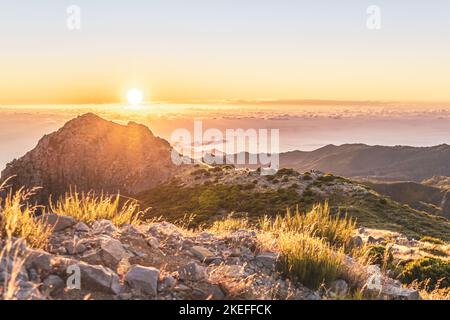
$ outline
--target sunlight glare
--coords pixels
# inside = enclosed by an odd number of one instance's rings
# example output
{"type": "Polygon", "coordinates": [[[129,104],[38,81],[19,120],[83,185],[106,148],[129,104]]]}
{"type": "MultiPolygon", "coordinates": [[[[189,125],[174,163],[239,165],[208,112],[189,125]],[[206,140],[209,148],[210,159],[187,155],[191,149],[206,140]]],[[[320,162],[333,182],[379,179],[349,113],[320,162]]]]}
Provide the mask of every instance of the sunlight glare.
{"type": "Polygon", "coordinates": [[[135,88],[130,90],[129,90],[127,94],[127,98],[128,102],[132,105],[137,105],[143,102],[143,95],[141,91],[135,88]]]}

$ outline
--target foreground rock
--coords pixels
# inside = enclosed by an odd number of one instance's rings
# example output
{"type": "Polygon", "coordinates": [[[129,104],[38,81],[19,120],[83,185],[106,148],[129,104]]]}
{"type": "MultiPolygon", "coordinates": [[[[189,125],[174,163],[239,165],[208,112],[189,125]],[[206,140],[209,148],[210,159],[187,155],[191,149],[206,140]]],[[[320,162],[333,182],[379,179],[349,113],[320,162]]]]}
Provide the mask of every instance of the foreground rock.
{"type": "Polygon", "coordinates": [[[158,282],[160,273],[158,269],[150,267],[135,266],[125,275],[125,280],[131,287],[131,288],[139,291],[147,295],[156,296],[158,288],[158,282]]]}
{"type": "Polygon", "coordinates": [[[55,214],[47,214],[43,216],[42,215],[42,220],[46,223],[52,228],[54,232],[58,232],[74,226],[77,222],[74,218],[66,216],[63,216],[55,214]]]}
{"type": "Polygon", "coordinates": [[[366,295],[376,298],[382,299],[395,300],[421,300],[420,293],[416,290],[402,287],[401,283],[384,275],[383,274],[378,266],[374,265],[368,268],[368,273],[369,277],[366,284],[365,289],[366,295]]]}
{"type": "MultiPolygon", "coordinates": [[[[75,222],[50,237],[49,247],[53,248],[52,253],[41,250],[32,250],[23,245],[17,246],[20,256],[24,255],[24,263],[16,275],[19,281],[16,299],[155,299],[170,300],[209,299],[291,299],[302,300],[337,299],[348,296],[351,292],[350,284],[341,279],[335,281],[323,292],[317,292],[281,275],[276,269],[280,259],[279,253],[261,250],[262,246],[256,232],[243,229],[220,235],[207,232],[197,233],[184,231],[169,222],[161,222],[134,226],[126,225],[118,228],[110,221],[102,220],[90,225],[75,222]]],[[[375,299],[413,300],[421,298],[417,291],[405,288],[398,282],[388,277],[376,266],[370,266],[365,272],[364,297],[375,299]]],[[[0,285],[8,278],[13,267],[11,257],[5,256],[0,261],[0,285]]],[[[345,259],[349,268],[359,268],[350,256],[345,259]]]]}
{"type": "Polygon", "coordinates": [[[95,266],[82,263],[75,265],[79,267],[81,274],[81,283],[82,289],[85,289],[107,293],[118,295],[121,291],[121,286],[120,281],[118,275],[111,270],[102,266],[95,266]]]}

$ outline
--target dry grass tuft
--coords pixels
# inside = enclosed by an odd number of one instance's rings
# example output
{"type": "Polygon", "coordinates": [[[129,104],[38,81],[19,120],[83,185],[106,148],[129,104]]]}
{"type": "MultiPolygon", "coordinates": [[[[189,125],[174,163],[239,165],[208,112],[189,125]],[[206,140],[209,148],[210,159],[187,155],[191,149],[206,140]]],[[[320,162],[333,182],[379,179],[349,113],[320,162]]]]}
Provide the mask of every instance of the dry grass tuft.
{"type": "MultiPolygon", "coordinates": [[[[36,214],[37,206],[33,206],[27,203],[31,196],[35,194],[36,189],[26,190],[23,188],[15,192],[9,191],[4,199],[0,198],[0,238],[12,239],[14,237],[20,238],[25,240],[28,246],[35,248],[42,249],[47,245],[48,239],[52,232],[52,229],[42,221],[36,218],[36,214]]],[[[1,191],[5,186],[4,184],[0,186],[1,191]]]]}
{"type": "Polygon", "coordinates": [[[440,282],[433,288],[435,289],[430,289],[430,280],[425,280],[427,281],[420,282],[416,280],[416,281],[412,282],[409,286],[411,288],[419,291],[422,298],[426,300],[450,300],[450,288],[441,288],[441,286],[440,282]]]}
{"type": "Polygon", "coordinates": [[[242,229],[250,229],[250,227],[249,222],[247,218],[235,218],[231,216],[229,216],[229,217],[223,220],[219,220],[214,222],[212,226],[208,230],[214,233],[226,233],[236,231],[242,229]]]}
{"type": "Polygon", "coordinates": [[[348,247],[356,226],[354,221],[346,216],[342,218],[331,214],[328,203],[322,204],[316,204],[308,213],[304,214],[300,213],[298,207],[293,215],[289,209],[285,216],[279,215],[274,219],[265,217],[260,220],[260,225],[262,230],[279,234],[288,232],[306,234],[312,237],[317,237],[325,240],[334,247],[348,247]]]}
{"type": "Polygon", "coordinates": [[[320,287],[323,283],[329,283],[336,279],[343,264],[343,250],[337,250],[332,248],[327,242],[322,239],[302,233],[286,232],[280,234],[278,238],[278,244],[282,257],[280,268],[282,272],[305,285],[311,288],[316,289],[320,287]]]}
{"type": "Polygon", "coordinates": [[[98,197],[94,192],[86,193],[79,193],[71,191],[59,199],[55,204],[50,204],[50,210],[59,215],[70,216],[77,220],[90,224],[98,220],[104,219],[112,221],[116,226],[120,226],[124,224],[131,224],[135,225],[139,224],[144,211],[141,211],[139,204],[136,200],[128,200],[121,204],[121,195],[113,196],[100,194],[98,197]]]}

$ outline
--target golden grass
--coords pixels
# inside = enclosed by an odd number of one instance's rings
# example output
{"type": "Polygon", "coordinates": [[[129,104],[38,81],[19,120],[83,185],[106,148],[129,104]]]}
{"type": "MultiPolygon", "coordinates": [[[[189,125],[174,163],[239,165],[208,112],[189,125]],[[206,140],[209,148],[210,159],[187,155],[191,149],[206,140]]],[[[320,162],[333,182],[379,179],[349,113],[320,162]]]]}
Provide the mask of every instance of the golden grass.
{"type": "Polygon", "coordinates": [[[291,232],[284,232],[279,235],[277,243],[282,256],[280,267],[281,271],[287,275],[291,276],[305,285],[311,288],[316,289],[320,287],[323,283],[329,283],[335,280],[343,263],[344,250],[338,250],[334,249],[324,240],[316,237],[312,237],[308,234],[291,232]]]}
{"type": "MultiPolygon", "coordinates": [[[[52,232],[52,229],[42,221],[36,218],[35,213],[38,207],[29,205],[27,202],[34,193],[35,190],[27,191],[23,188],[15,192],[10,191],[4,199],[0,198],[0,237],[10,239],[13,237],[17,237],[25,240],[28,246],[35,248],[42,249],[47,245],[48,239],[52,232]]],[[[4,186],[4,185],[0,186],[0,191],[4,186]]]]}
{"type": "Polygon", "coordinates": [[[249,222],[247,218],[234,218],[230,215],[229,217],[223,220],[219,220],[214,222],[212,226],[209,229],[210,232],[217,233],[226,233],[236,231],[242,229],[250,229],[249,222]]]}
{"type": "Polygon", "coordinates": [[[296,212],[293,215],[288,208],[286,215],[278,215],[274,220],[267,217],[262,218],[259,223],[262,230],[277,233],[277,234],[291,232],[304,234],[326,240],[330,245],[337,247],[343,246],[348,247],[355,230],[356,224],[352,219],[346,216],[342,217],[331,215],[328,203],[322,204],[316,204],[308,213],[304,214],[300,213],[297,206],[296,212]]]}
{"type": "Polygon", "coordinates": [[[297,280],[311,288],[315,289],[336,279],[345,272],[348,278],[354,277],[345,270],[343,261],[345,252],[355,254],[359,261],[366,261],[367,257],[363,258],[367,251],[361,249],[354,249],[350,248],[350,242],[355,230],[355,222],[347,217],[333,216],[327,203],[315,205],[310,211],[305,214],[299,213],[298,207],[294,214],[288,209],[286,215],[278,215],[274,218],[266,217],[260,218],[256,225],[251,225],[247,218],[235,218],[231,216],[223,220],[216,221],[208,230],[215,233],[227,233],[242,229],[251,229],[256,231],[262,247],[268,250],[281,253],[278,269],[288,277],[297,280]]]}
{"type": "Polygon", "coordinates": [[[89,193],[79,193],[71,191],[61,198],[53,205],[51,200],[50,210],[54,213],[60,215],[73,217],[75,220],[84,222],[90,224],[98,220],[104,219],[112,221],[117,227],[126,224],[131,224],[135,225],[140,223],[140,219],[144,212],[140,210],[139,203],[135,200],[128,200],[122,204],[120,195],[115,196],[105,195],[102,194],[98,196],[91,192],[89,193]]]}
{"type": "Polygon", "coordinates": [[[450,288],[441,288],[440,282],[436,285],[434,289],[430,290],[430,280],[427,280],[422,282],[416,281],[412,282],[409,286],[411,288],[419,291],[420,292],[420,296],[425,300],[450,300],[450,288]]]}

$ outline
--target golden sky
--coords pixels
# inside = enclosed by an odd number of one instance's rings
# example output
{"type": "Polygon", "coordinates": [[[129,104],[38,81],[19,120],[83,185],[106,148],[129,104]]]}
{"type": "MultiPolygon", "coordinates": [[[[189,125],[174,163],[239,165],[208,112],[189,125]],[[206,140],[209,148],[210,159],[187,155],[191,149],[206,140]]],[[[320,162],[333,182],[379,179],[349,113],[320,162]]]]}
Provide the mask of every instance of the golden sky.
{"type": "Polygon", "coordinates": [[[147,100],[185,102],[190,101],[234,99],[293,99],[415,101],[450,101],[450,43],[449,39],[450,21],[443,13],[450,12],[448,1],[438,0],[431,5],[415,1],[380,1],[382,29],[369,31],[366,26],[368,1],[349,0],[345,6],[327,1],[249,1],[244,4],[240,1],[217,2],[197,0],[188,4],[184,1],[157,1],[153,2],[133,0],[120,4],[112,4],[106,1],[78,1],[81,11],[81,30],[69,31],[65,24],[67,3],[44,0],[24,7],[15,1],[8,1],[0,15],[0,104],[112,103],[122,101],[128,88],[136,87],[142,90],[147,100]]]}

